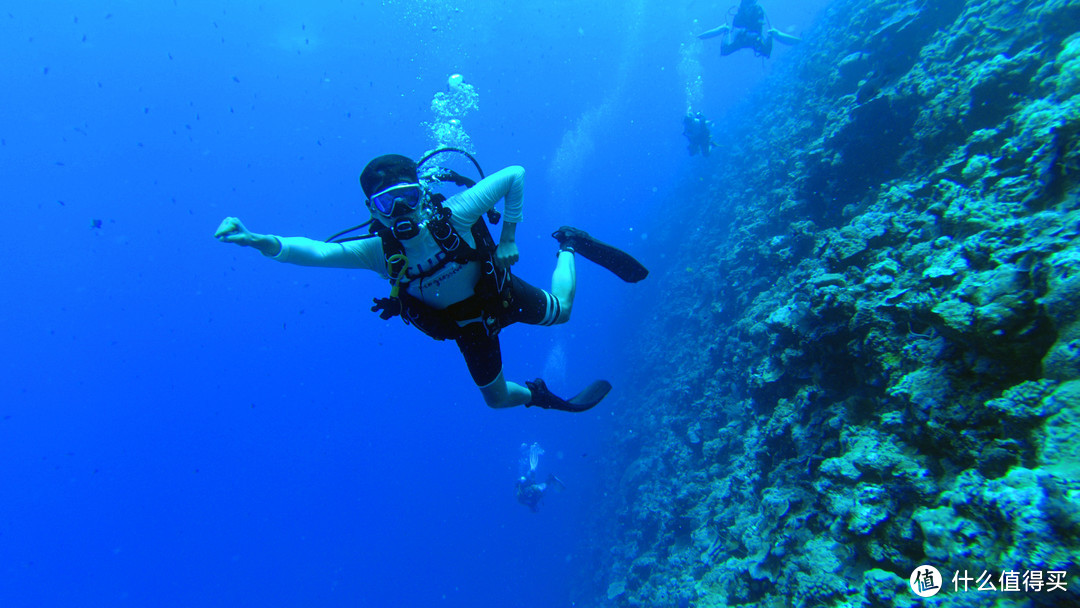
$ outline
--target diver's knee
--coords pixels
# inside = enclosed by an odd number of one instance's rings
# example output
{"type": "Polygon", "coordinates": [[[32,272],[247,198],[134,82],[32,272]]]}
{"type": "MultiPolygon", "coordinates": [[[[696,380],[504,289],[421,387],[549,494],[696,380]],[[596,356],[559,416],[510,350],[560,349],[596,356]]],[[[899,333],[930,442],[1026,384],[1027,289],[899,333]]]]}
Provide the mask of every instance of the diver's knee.
{"type": "Polygon", "coordinates": [[[510,392],[501,371],[498,376],[491,382],[486,385],[478,386],[486,405],[493,409],[499,409],[512,406],[510,392]]]}
{"type": "Polygon", "coordinates": [[[502,395],[490,393],[481,389],[481,392],[486,405],[490,408],[495,409],[501,409],[513,406],[512,405],[509,394],[503,391],[502,395]]]}

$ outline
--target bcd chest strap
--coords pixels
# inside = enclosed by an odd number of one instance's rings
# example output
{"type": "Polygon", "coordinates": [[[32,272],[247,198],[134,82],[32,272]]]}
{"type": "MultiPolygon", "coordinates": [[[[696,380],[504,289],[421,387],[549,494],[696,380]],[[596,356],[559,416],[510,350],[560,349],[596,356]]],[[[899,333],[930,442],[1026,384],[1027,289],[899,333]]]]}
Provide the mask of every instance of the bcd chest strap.
{"type": "Polygon", "coordinates": [[[476,246],[472,248],[451,224],[452,212],[439,202],[437,215],[427,222],[427,228],[442,251],[438,261],[430,267],[414,274],[409,274],[409,263],[402,244],[387,227],[381,227],[376,231],[381,240],[391,286],[389,297],[375,299],[371,310],[385,320],[399,315],[406,324],[411,324],[435,339],[455,339],[461,334],[463,322],[475,320],[481,322],[489,335],[497,333],[503,325],[501,321],[502,313],[510,309],[509,270],[499,270],[494,263],[495,242],[481,217],[470,228],[476,246]],[[412,280],[421,280],[435,274],[451,262],[466,264],[474,261],[483,264],[483,273],[475,286],[473,295],[444,309],[436,309],[408,293],[405,288],[412,280]]]}

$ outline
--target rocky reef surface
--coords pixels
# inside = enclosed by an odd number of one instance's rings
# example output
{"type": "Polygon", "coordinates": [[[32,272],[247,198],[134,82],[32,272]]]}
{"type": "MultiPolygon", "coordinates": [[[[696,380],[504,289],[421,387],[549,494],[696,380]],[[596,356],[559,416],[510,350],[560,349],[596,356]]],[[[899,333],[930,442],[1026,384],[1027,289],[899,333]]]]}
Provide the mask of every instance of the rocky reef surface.
{"type": "Polygon", "coordinates": [[[597,567],[585,583],[597,605],[631,607],[814,606],[1080,606],[1080,73],[1080,2],[1073,0],[839,0],[738,119],[740,126],[710,158],[716,169],[698,194],[698,228],[670,240],[680,268],[659,280],[664,306],[642,327],[630,403],[609,449],[609,487],[592,542],[597,567]],[[1002,592],[1000,573],[1066,570],[1067,591],[1002,592]],[[941,569],[947,589],[933,598],[919,599],[908,587],[908,575],[921,563],[941,569]],[[951,575],[992,573],[996,591],[953,592],[951,575]]]}

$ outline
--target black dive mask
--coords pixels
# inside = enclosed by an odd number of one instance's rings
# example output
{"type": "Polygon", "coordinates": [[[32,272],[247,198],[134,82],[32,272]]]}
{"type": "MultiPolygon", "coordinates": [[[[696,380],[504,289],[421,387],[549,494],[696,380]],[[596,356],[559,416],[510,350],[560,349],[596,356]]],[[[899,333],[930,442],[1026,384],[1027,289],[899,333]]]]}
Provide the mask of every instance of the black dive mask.
{"type": "Polygon", "coordinates": [[[371,196],[368,203],[382,214],[392,217],[403,215],[416,208],[421,204],[423,197],[423,190],[419,183],[402,183],[383,190],[371,196]]]}
{"type": "Polygon", "coordinates": [[[372,208],[384,216],[388,222],[393,235],[397,240],[402,241],[414,238],[420,233],[420,225],[414,217],[418,208],[422,206],[427,197],[423,187],[418,184],[400,184],[382,191],[372,196],[369,202],[372,208]]]}
{"type": "Polygon", "coordinates": [[[415,202],[405,200],[401,198],[397,198],[393,203],[391,209],[385,214],[396,222],[396,218],[400,218],[409,214],[415,210],[417,205],[415,202]]]}

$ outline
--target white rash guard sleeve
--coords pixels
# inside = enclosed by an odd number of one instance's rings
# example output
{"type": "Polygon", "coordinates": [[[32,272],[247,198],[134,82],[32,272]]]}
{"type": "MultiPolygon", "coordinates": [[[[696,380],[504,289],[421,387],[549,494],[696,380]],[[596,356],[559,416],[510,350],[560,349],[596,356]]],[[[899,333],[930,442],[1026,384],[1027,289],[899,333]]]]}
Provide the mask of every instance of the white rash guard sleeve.
{"type": "Polygon", "coordinates": [[[523,220],[523,209],[525,170],[520,166],[510,166],[490,175],[479,182],[473,187],[449,199],[447,205],[453,210],[456,222],[467,229],[487,211],[495,206],[500,199],[504,199],[503,221],[517,224],[523,220]]]}
{"type": "Polygon", "coordinates": [[[376,237],[343,243],[328,243],[303,237],[277,237],[281,245],[281,251],[276,255],[271,257],[277,261],[304,266],[335,268],[367,269],[386,277],[386,263],[383,253],[381,238],[376,237]]]}

